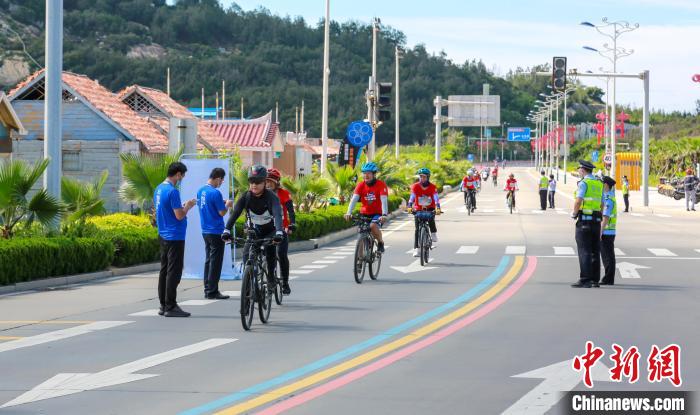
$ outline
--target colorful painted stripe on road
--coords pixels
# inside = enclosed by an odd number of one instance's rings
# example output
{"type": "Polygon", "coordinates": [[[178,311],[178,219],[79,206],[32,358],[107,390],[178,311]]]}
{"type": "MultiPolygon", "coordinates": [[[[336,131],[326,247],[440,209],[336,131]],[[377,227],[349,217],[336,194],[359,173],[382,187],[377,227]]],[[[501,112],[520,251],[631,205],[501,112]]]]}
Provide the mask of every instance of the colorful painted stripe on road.
{"type": "Polygon", "coordinates": [[[514,258],[513,265],[503,277],[489,289],[474,300],[434,321],[400,338],[371,350],[337,365],[313,374],[297,381],[266,393],[242,403],[216,413],[220,415],[228,415],[244,413],[279,399],[285,397],[356,368],[419,340],[437,331],[489,301],[506,288],[514,279],[523,267],[525,257],[519,256],[514,258]]]}
{"type": "Polygon", "coordinates": [[[504,273],[511,262],[510,257],[504,256],[489,276],[455,299],[423,314],[356,345],[351,346],[339,352],[269,380],[229,395],[220,398],[216,400],[180,413],[180,415],[198,415],[212,412],[223,407],[255,396],[275,387],[286,383],[326,367],[379,344],[385,341],[444,313],[468,301],[495,283],[504,273]]]}
{"type": "MultiPolygon", "coordinates": [[[[429,336],[370,364],[355,370],[326,383],[276,404],[256,414],[261,415],[275,415],[303,404],[349,384],[415,353],[451,335],[491,312],[503,304],[521,288],[534,272],[537,262],[536,257],[530,257],[526,268],[516,282],[483,307],[429,336]]],[[[221,413],[231,413],[225,411],[221,413]]]]}

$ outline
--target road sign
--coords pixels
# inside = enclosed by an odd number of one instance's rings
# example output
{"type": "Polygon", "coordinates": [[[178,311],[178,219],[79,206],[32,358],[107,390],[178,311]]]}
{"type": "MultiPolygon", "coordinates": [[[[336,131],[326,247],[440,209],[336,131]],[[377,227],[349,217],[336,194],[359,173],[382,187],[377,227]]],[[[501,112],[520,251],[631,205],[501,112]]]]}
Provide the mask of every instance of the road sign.
{"type": "Polygon", "coordinates": [[[609,164],[612,162],[612,157],[611,153],[606,153],[603,159],[604,163],[609,164]]]}
{"type": "Polygon", "coordinates": [[[357,147],[363,147],[370,143],[372,139],[373,134],[372,126],[368,122],[364,121],[353,121],[347,128],[346,133],[346,137],[348,141],[352,146],[357,147]]]}
{"type": "Polygon", "coordinates": [[[474,154],[471,154],[471,153],[467,155],[467,157],[468,161],[473,162],[474,160],[474,154]]]}
{"type": "Polygon", "coordinates": [[[591,152],[591,158],[593,162],[598,162],[599,160],[599,151],[595,150],[591,152]]]}
{"type": "Polygon", "coordinates": [[[450,95],[448,98],[448,121],[450,127],[490,126],[500,126],[500,96],[496,95],[450,95]]]}
{"type": "Polygon", "coordinates": [[[491,138],[492,132],[490,128],[486,128],[484,131],[486,139],[487,138],[491,138]]]}
{"type": "Polygon", "coordinates": [[[521,142],[529,142],[531,138],[530,136],[531,132],[529,127],[513,127],[508,129],[508,141],[521,142]]]}

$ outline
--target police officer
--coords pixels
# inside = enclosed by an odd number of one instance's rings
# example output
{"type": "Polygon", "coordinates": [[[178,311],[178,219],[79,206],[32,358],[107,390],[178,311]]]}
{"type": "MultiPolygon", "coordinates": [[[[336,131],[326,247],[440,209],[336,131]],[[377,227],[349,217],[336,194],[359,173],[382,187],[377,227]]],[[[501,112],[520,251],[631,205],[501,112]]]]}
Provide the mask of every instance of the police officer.
{"type": "Polygon", "coordinates": [[[608,176],[603,176],[604,189],[603,198],[603,216],[601,226],[602,230],[601,239],[601,255],[604,268],[604,275],[599,285],[614,285],[614,281],[616,266],[616,262],[614,249],[614,245],[616,234],[617,210],[617,206],[615,194],[615,187],[616,181],[608,176]]]}
{"type": "Polygon", "coordinates": [[[546,176],[546,174],[544,170],[541,171],[541,176],[539,180],[539,193],[541,206],[541,210],[546,210],[547,206],[547,197],[548,193],[549,181],[546,176]]]}
{"type": "Polygon", "coordinates": [[[576,220],[576,226],[575,237],[577,245],[580,268],[580,277],[578,282],[571,286],[575,288],[583,288],[598,287],[600,279],[600,245],[602,213],[603,183],[592,175],[594,166],[591,162],[584,160],[579,160],[578,172],[582,178],[579,182],[573,211],[571,217],[576,220]]]}
{"type": "Polygon", "coordinates": [[[625,204],[625,208],[624,212],[628,212],[629,210],[629,181],[626,175],[623,178],[622,190],[624,203],[625,204]]]}

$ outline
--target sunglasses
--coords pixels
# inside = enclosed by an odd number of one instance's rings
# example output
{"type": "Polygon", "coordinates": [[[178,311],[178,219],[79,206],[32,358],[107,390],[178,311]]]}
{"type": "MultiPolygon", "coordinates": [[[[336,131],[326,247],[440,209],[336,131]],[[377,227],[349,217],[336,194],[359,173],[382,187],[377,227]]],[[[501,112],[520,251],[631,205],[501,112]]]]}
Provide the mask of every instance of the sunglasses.
{"type": "Polygon", "coordinates": [[[264,178],[250,178],[252,179],[248,179],[248,183],[251,184],[255,184],[257,185],[262,184],[266,181],[265,180],[264,178]]]}

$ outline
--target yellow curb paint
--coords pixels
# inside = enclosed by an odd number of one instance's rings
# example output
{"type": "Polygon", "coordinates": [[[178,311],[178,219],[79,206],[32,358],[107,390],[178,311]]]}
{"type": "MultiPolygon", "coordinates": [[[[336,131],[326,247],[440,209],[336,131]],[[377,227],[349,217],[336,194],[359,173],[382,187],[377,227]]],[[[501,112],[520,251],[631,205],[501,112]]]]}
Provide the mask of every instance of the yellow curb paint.
{"type": "Polygon", "coordinates": [[[434,332],[474,310],[494,297],[509,285],[522,269],[524,262],[524,256],[516,256],[513,264],[505,276],[479,297],[471,301],[462,307],[427,325],[422,327],[403,337],[337,365],[290,384],[268,392],[250,400],[215,413],[219,415],[228,415],[241,414],[318,383],[366,363],[434,332]]]}

